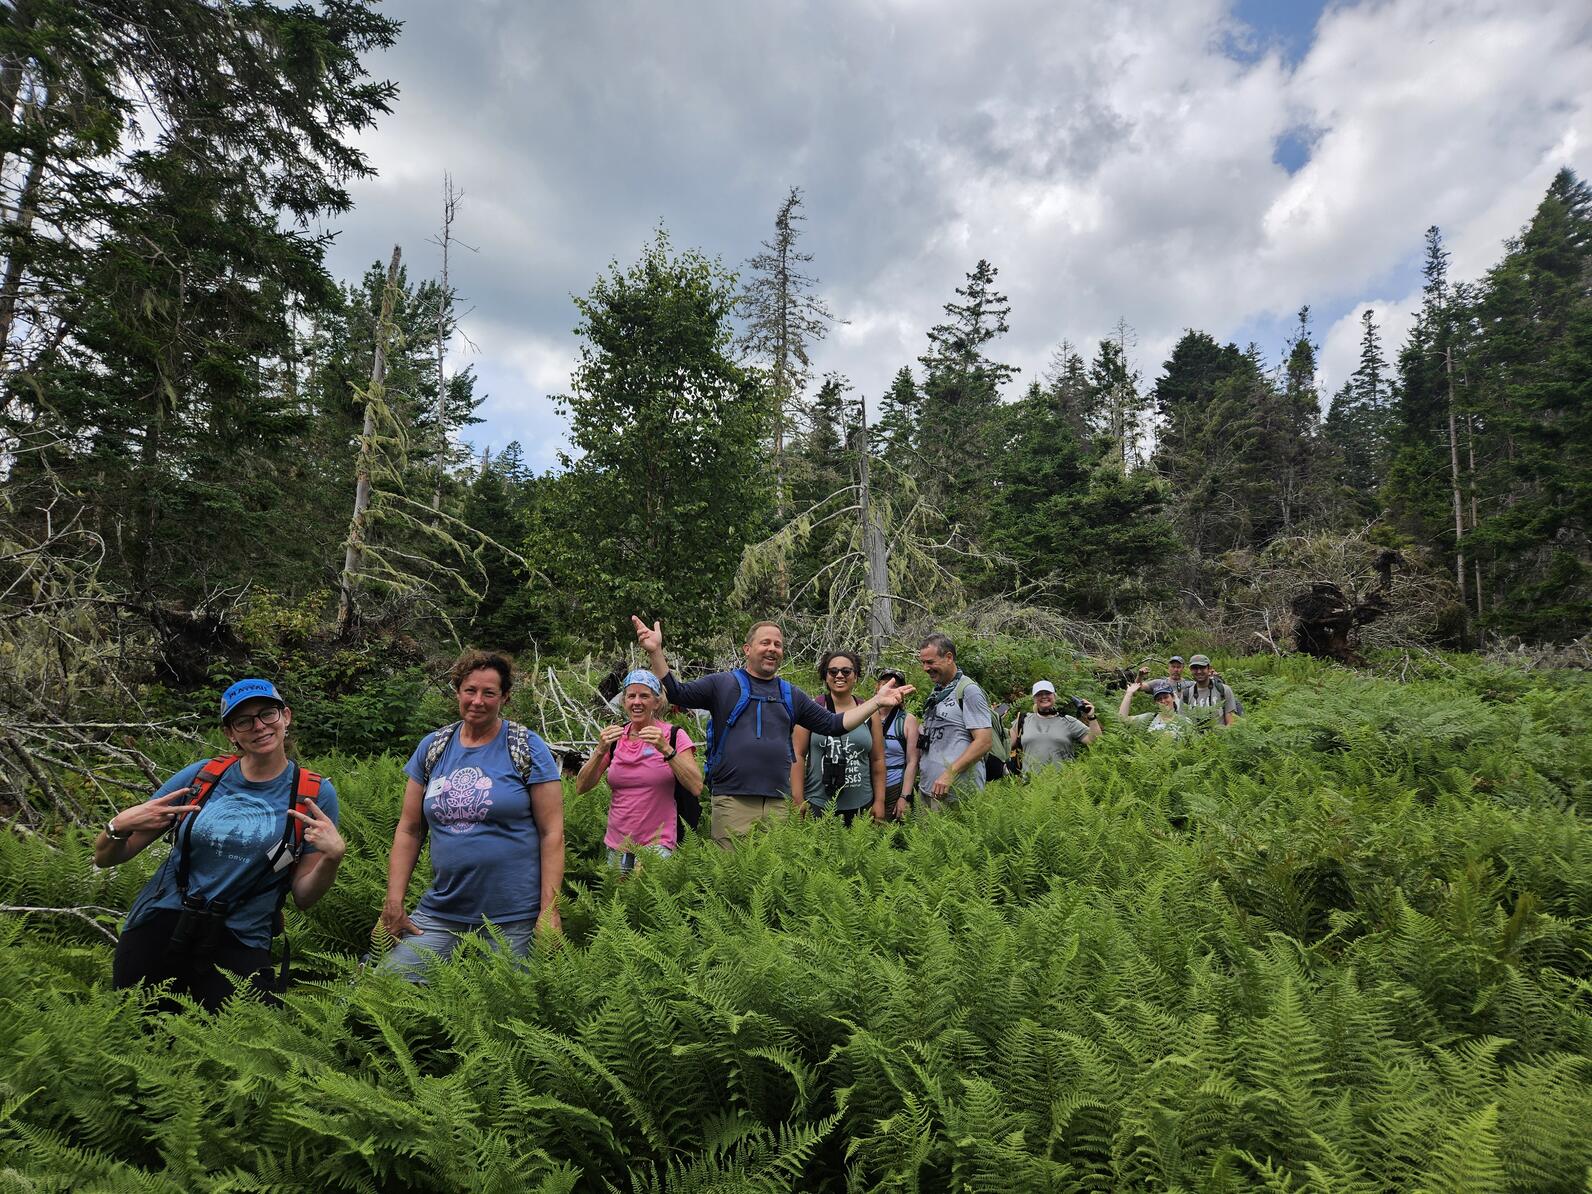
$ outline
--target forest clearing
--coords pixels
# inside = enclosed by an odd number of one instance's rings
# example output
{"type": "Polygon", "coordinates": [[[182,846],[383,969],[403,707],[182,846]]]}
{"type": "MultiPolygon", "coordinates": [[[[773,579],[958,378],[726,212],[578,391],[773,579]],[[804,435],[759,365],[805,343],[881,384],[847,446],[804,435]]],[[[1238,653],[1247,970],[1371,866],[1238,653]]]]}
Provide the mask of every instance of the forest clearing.
{"type": "Polygon", "coordinates": [[[1271,4],[1024,0],[952,16],[929,5],[606,6],[338,0],[8,0],[0,12],[0,1191],[1592,1190],[1592,90],[1592,37],[1575,5],[1545,0],[1271,4]]]}
{"type": "MultiPolygon", "coordinates": [[[[471,948],[421,988],[359,970],[381,896],[401,774],[395,757],[317,759],[340,786],[351,854],[332,893],[289,925],[304,980],[277,1010],[239,999],[210,1021],[199,1012],[144,1022],[138,994],[106,989],[109,948],[101,928],[66,915],[4,919],[1,1161],[11,1189],[704,1190],[708,1188],[1579,1190],[1592,1163],[1592,1037],[1586,964],[1592,897],[1587,677],[1434,659],[1400,681],[1301,660],[1247,659],[1228,669],[1250,712],[1235,727],[1182,745],[1112,733],[1082,760],[1025,786],[1000,780],[954,816],[892,827],[786,824],[727,854],[701,839],[621,884],[600,864],[601,796],[570,799],[567,940],[523,964],[471,948]]],[[[0,898],[9,905],[97,906],[112,927],[152,864],[94,874],[82,833],[59,840],[0,838],[0,898]]]]}

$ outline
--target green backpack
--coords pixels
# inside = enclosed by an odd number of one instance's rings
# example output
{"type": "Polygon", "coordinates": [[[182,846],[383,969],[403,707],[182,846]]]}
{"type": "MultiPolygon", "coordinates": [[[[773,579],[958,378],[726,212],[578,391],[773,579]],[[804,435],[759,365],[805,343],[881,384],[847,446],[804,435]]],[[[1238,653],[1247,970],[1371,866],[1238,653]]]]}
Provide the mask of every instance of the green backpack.
{"type": "MultiPolygon", "coordinates": [[[[1000,778],[1006,774],[1010,760],[1005,717],[999,709],[991,704],[990,709],[992,721],[992,745],[984,760],[987,781],[1000,778]]],[[[952,693],[960,708],[963,704],[966,689],[974,683],[965,673],[954,687],[952,693]]]]}

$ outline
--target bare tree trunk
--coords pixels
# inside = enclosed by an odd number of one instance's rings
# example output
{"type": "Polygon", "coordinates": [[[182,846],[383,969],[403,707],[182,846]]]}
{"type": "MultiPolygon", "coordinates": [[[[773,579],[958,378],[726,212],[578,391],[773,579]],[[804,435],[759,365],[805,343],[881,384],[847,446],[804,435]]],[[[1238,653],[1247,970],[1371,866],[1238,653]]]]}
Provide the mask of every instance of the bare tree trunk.
{"type": "Polygon", "coordinates": [[[6,257],[4,275],[0,282],[0,363],[7,363],[11,354],[10,338],[15,322],[26,264],[26,254],[22,246],[33,224],[37,210],[37,200],[46,160],[45,152],[42,147],[36,150],[19,193],[17,210],[9,232],[13,245],[6,257]]]}
{"type": "Polygon", "coordinates": [[[341,578],[338,623],[340,636],[347,638],[351,632],[355,618],[354,592],[364,551],[366,522],[370,498],[375,449],[375,422],[377,405],[384,401],[387,343],[392,331],[392,317],[401,257],[401,246],[395,245],[387,273],[374,340],[373,359],[369,388],[366,394],[364,415],[356,467],[356,490],[353,511],[345,547],[345,557],[341,578]]]}
{"type": "Polygon", "coordinates": [[[1463,620],[1463,613],[1466,609],[1466,573],[1463,541],[1465,532],[1455,405],[1452,346],[1445,348],[1445,367],[1447,379],[1448,408],[1447,412],[1451,471],[1452,499],[1455,530],[1456,578],[1462,611],[1461,634],[1461,650],[1467,646],[1468,633],[1463,620]]]}
{"type": "Polygon", "coordinates": [[[449,443],[446,421],[446,388],[445,357],[451,312],[451,296],[449,276],[449,252],[451,240],[451,226],[455,218],[459,196],[454,190],[450,176],[445,174],[444,197],[444,220],[438,242],[441,248],[442,260],[437,317],[436,349],[437,419],[438,450],[436,479],[431,509],[440,511],[449,443]]]}
{"type": "Polygon", "coordinates": [[[150,600],[150,568],[152,544],[158,519],[160,486],[157,475],[163,442],[166,397],[163,387],[157,383],[151,398],[152,404],[140,450],[139,475],[138,514],[129,559],[135,592],[143,599],[150,600]]]}
{"type": "Polygon", "coordinates": [[[868,619],[869,646],[871,661],[878,662],[887,644],[896,634],[893,605],[889,583],[887,545],[872,502],[870,481],[868,428],[865,401],[860,399],[861,421],[858,439],[859,461],[859,502],[870,604],[868,619]]]}
{"type": "MultiPolygon", "coordinates": [[[[1467,440],[1470,522],[1470,530],[1475,531],[1479,525],[1474,438],[1474,420],[1472,415],[1467,414],[1467,440]]],[[[1479,627],[1483,617],[1482,576],[1479,557],[1473,561],[1474,575],[1474,590],[1477,620],[1479,627]]]]}
{"type": "MultiPolygon", "coordinates": [[[[25,61],[20,56],[0,64],[0,103],[4,108],[7,127],[15,127],[17,102],[20,95],[25,68],[25,61]]],[[[18,0],[12,9],[9,22],[15,34],[22,34],[31,29],[35,22],[35,6],[32,0],[18,0]]],[[[7,155],[0,151],[0,171],[3,171],[7,155]]]]}

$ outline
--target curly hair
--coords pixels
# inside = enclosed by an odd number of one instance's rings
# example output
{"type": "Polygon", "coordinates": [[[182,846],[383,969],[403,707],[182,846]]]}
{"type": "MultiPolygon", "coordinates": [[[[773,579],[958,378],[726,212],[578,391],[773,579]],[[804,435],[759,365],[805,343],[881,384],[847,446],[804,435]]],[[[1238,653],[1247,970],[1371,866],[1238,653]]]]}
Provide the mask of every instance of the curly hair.
{"type": "Polygon", "coordinates": [[[467,649],[454,663],[449,672],[449,681],[456,691],[469,675],[475,671],[490,668],[499,674],[502,692],[505,696],[510,692],[513,682],[513,661],[506,653],[475,648],[467,649]]]}
{"type": "Polygon", "coordinates": [[[842,649],[825,652],[821,658],[818,667],[819,678],[821,682],[827,680],[827,671],[831,663],[837,659],[846,659],[852,666],[855,679],[861,680],[862,676],[862,664],[860,655],[856,652],[842,649]]]}

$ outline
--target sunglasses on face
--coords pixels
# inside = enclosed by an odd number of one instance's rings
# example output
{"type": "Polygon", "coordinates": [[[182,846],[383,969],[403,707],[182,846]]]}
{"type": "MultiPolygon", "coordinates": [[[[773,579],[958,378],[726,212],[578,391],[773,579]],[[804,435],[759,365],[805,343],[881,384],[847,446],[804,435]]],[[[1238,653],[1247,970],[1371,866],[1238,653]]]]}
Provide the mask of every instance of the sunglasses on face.
{"type": "Polygon", "coordinates": [[[854,673],[854,669],[847,667],[836,668],[835,666],[827,669],[826,676],[839,678],[844,677],[851,677],[854,673]]]}

